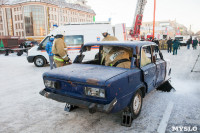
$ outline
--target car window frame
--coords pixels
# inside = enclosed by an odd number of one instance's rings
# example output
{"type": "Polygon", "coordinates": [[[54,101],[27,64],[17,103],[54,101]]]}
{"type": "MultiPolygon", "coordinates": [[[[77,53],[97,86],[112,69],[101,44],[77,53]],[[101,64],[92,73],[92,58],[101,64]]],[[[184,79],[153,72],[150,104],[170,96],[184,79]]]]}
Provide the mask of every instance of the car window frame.
{"type": "Polygon", "coordinates": [[[142,68],[146,66],[153,63],[152,49],[152,45],[151,44],[149,45],[144,45],[140,47],[140,59],[139,64],[140,68],[142,68]],[[141,53],[142,55],[142,48],[144,47],[148,47],[149,46],[151,50],[151,63],[147,64],[147,65],[141,66],[141,61],[142,57],[141,53]]]}

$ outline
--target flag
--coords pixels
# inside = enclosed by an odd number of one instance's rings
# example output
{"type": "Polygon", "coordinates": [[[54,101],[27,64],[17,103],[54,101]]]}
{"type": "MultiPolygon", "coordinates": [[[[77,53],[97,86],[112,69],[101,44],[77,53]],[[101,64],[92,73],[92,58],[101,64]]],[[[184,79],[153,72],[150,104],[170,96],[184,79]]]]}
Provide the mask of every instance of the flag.
{"type": "Polygon", "coordinates": [[[95,16],[93,16],[93,22],[95,22],[95,16]]]}
{"type": "Polygon", "coordinates": [[[4,45],[2,40],[1,38],[0,48],[4,48],[4,45]]]}

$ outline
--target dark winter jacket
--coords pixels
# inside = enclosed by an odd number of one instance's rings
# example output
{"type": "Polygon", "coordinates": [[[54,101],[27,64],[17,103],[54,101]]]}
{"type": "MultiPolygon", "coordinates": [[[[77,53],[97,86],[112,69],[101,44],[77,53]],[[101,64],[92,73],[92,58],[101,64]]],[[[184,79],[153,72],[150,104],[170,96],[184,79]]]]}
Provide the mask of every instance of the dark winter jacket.
{"type": "Polygon", "coordinates": [[[193,45],[192,43],[193,46],[197,46],[198,42],[197,40],[193,40],[193,45]]]}
{"type": "Polygon", "coordinates": [[[171,39],[167,41],[168,47],[171,47],[173,43],[171,39]]]}
{"type": "Polygon", "coordinates": [[[178,46],[179,48],[180,42],[178,40],[174,40],[173,43],[173,49],[178,49],[178,46]]]}

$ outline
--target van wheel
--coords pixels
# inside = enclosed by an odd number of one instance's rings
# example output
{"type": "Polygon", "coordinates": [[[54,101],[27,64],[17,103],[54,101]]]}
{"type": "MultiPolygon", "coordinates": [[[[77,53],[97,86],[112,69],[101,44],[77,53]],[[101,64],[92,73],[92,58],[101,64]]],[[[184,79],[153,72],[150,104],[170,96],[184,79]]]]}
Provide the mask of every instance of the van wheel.
{"type": "Polygon", "coordinates": [[[46,62],[45,58],[41,56],[37,56],[34,60],[34,62],[35,66],[39,67],[43,67],[46,63],[46,62]]]}
{"type": "Polygon", "coordinates": [[[136,92],[133,97],[130,107],[132,115],[132,118],[135,119],[138,117],[141,111],[142,107],[143,98],[142,97],[142,93],[140,89],[137,91],[136,92]]]}

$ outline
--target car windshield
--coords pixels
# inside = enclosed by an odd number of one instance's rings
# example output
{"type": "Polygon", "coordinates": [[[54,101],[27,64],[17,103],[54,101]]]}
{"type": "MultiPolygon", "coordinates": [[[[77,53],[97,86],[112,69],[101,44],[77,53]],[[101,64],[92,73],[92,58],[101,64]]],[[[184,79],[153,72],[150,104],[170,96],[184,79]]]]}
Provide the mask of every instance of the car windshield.
{"type": "Polygon", "coordinates": [[[131,60],[133,56],[133,52],[132,48],[127,47],[111,46],[86,46],[82,48],[83,52],[78,56],[77,57],[78,62],[82,64],[90,64],[101,65],[114,67],[129,68],[131,67],[131,60]]]}

